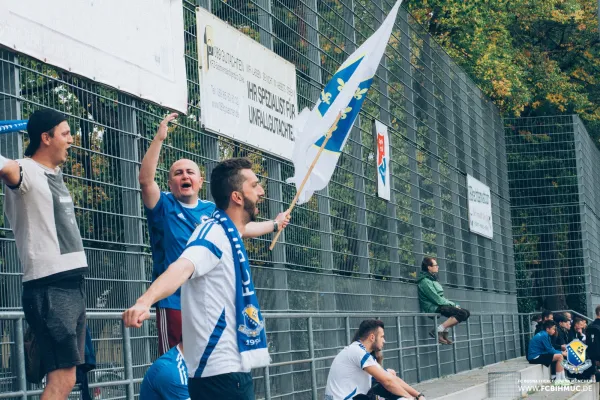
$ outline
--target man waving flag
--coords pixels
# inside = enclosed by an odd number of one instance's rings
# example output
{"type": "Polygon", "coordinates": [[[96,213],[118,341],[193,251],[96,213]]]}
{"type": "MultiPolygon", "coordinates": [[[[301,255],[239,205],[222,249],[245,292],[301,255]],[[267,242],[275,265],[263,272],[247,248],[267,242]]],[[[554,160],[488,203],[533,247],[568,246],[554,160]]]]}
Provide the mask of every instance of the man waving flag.
{"type": "Polygon", "coordinates": [[[286,181],[295,184],[299,195],[297,205],[309,201],[313,193],[326,187],[331,177],[354,122],[360,110],[385,50],[393,28],[401,0],[398,0],[379,29],[370,37],[342,64],[322,91],[320,98],[312,110],[305,108],[298,116],[294,124],[296,141],[293,153],[295,175],[286,181]],[[336,125],[304,187],[300,185],[307,174],[334,121],[336,125]]]}

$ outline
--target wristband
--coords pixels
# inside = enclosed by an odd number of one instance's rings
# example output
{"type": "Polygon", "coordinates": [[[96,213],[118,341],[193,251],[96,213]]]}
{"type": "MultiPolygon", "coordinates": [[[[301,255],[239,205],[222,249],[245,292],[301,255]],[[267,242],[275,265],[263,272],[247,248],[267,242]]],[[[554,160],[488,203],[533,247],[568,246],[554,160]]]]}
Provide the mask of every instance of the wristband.
{"type": "Polygon", "coordinates": [[[417,400],[422,397],[424,397],[424,394],[420,393],[419,392],[416,398],[417,400]]]}
{"type": "Polygon", "coordinates": [[[273,221],[274,231],[272,232],[278,232],[278,224],[276,220],[273,221]]]}

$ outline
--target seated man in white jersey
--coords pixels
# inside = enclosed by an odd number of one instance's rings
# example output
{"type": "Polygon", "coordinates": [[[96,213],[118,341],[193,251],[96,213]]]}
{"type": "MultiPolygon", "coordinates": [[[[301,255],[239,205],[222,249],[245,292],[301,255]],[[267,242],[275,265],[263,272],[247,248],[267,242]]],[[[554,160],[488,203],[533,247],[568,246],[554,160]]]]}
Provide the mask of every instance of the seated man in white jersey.
{"type": "Polygon", "coordinates": [[[246,158],[235,158],[220,162],[211,173],[211,192],[217,208],[211,219],[196,228],[181,256],[164,272],[123,316],[126,326],[140,327],[143,321],[149,318],[151,305],[173,293],[183,285],[181,295],[183,339],[185,350],[185,360],[188,370],[188,388],[191,400],[254,400],[254,390],[250,369],[267,366],[270,360],[264,328],[264,323],[254,288],[248,258],[242,238],[247,223],[255,219],[258,212],[257,205],[263,198],[265,193],[252,169],[252,163],[246,158]]]}
{"type": "Polygon", "coordinates": [[[352,399],[361,400],[374,399],[378,396],[387,399],[412,399],[425,400],[425,397],[394,374],[389,372],[382,367],[371,354],[382,350],[385,342],[384,331],[384,325],[382,321],[373,319],[362,321],[356,336],[359,339],[343,349],[335,358],[330,368],[325,393],[325,400],[347,400],[352,399]],[[377,382],[372,388],[373,379],[377,382]]]}
{"type": "Polygon", "coordinates": [[[189,394],[187,385],[188,379],[188,373],[183,354],[183,344],[180,343],[156,360],[146,372],[140,388],[140,399],[147,400],[189,400],[189,394]]]}

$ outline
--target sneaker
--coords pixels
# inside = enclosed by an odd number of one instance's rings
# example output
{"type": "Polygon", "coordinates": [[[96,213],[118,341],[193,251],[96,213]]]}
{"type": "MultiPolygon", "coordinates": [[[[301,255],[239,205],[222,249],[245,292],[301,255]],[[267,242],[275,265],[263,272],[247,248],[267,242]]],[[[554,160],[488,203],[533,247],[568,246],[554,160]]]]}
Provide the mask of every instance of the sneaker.
{"type": "Polygon", "coordinates": [[[443,337],[443,333],[441,332],[437,332],[437,329],[434,329],[429,332],[429,336],[434,339],[438,338],[437,339],[440,344],[448,344],[448,343],[443,337]]]}
{"type": "Polygon", "coordinates": [[[454,343],[453,341],[449,339],[449,332],[446,331],[442,333],[442,335],[443,339],[448,343],[446,344],[452,345],[454,343]]]}

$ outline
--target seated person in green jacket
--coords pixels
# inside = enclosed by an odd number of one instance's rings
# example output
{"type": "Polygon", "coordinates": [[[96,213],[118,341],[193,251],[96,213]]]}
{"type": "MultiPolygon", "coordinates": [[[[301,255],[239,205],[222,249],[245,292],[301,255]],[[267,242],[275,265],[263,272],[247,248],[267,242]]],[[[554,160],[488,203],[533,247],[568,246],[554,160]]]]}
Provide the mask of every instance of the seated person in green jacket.
{"type": "Polygon", "coordinates": [[[439,267],[435,258],[429,257],[425,257],[422,262],[421,273],[418,279],[418,292],[420,307],[423,313],[439,313],[448,319],[428,334],[435,339],[437,333],[438,341],[443,344],[450,344],[454,343],[448,338],[448,330],[452,327],[467,320],[470,315],[469,311],[460,307],[459,305],[445,298],[443,288],[437,280],[439,267]]]}

